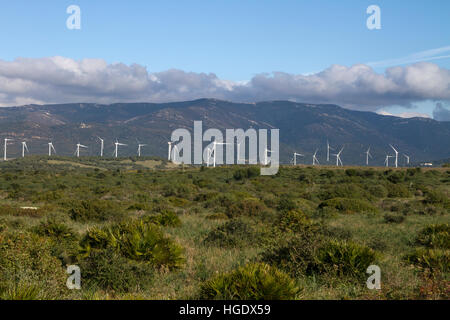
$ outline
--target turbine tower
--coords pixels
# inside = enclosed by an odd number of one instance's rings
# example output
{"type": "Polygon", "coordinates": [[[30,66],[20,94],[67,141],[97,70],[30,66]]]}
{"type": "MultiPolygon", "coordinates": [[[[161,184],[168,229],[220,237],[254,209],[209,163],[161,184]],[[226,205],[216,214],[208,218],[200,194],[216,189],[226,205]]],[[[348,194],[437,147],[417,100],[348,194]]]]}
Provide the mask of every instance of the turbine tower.
{"type": "Polygon", "coordinates": [[[344,147],[342,147],[338,154],[334,154],[332,155],[336,156],[336,166],[339,166],[339,163],[342,167],[343,165],[343,164],[340,157],[341,154],[344,149],[344,147]]]}
{"type": "Polygon", "coordinates": [[[317,164],[319,165],[320,164],[316,156],[318,151],[318,150],[317,148],[313,156],[313,162],[312,164],[313,166],[317,164]]]}
{"type": "Polygon", "coordinates": [[[56,151],[54,147],[52,142],[49,142],[48,145],[48,152],[49,158],[52,154],[52,150],[56,155],[56,151]]]}
{"type": "Polygon", "coordinates": [[[170,162],[171,158],[172,146],[172,142],[168,142],[168,159],[170,162]]]}
{"type": "Polygon", "coordinates": [[[334,148],[330,147],[329,141],[327,139],[327,162],[328,162],[330,161],[329,157],[330,159],[329,155],[330,157],[330,150],[334,150],[334,148]]]}
{"type": "Polygon", "coordinates": [[[118,146],[128,146],[125,144],[119,143],[116,139],[115,146],[115,150],[114,155],[116,159],[118,156],[118,146]]]}
{"type": "Polygon", "coordinates": [[[229,145],[232,143],[228,143],[218,142],[214,141],[213,144],[213,155],[214,153],[213,162],[213,167],[216,167],[216,155],[217,145],[229,145]]]}
{"type": "Polygon", "coordinates": [[[104,151],[104,139],[103,139],[99,137],[97,137],[100,141],[101,142],[100,157],[103,157],[104,151]]]}
{"type": "Polygon", "coordinates": [[[141,151],[142,147],[147,146],[146,144],[138,144],[138,157],[141,157],[141,151]]]}
{"type": "Polygon", "coordinates": [[[297,164],[297,160],[296,162],[297,159],[297,156],[304,157],[304,155],[299,153],[294,152],[293,163],[294,161],[294,166],[298,165],[297,164]]]}
{"type": "Polygon", "coordinates": [[[22,158],[26,157],[25,156],[25,151],[28,152],[29,152],[27,145],[25,141],[23,141],[22,144],[22,158]]]}
{"type": "Polygon", "coordinates": [[[365,151],[366,157],[366,166],[370,165],[369,164],[369,157],[372,158],[372,155],[370,153],[370,148],[371,150],[370,146],[366,152],[365,151]]]}
{"type": "Polygon", "coordinates": [[[11,139],[4,139],[4,161],[8,160],[7,159],[7,145],[9,141],[14,141],[11,139]]]}
{"type": "Polygon", "coordinates": [[[88,148],[88,147],[83,145],[79,143],[77,145],[76,152],[75,152],[77,157],[79,158],[80,156],[80,148],[88,148]]]}
{"type": "Polygon", "coordinates": [[[395,167],[398,168],[398,152],[391,144],[390,147],[394,150],[395,154],[395,167]]]}
{"type": "Polygon", "coordinates": [[[395,156],[391,156],[387,155],[386,156],[385,162],[384,162],[386,167],[389,167],[389,158],[393,158],[395,156]]]}
{"type": "Polygon", "coordinates": [[[405,153],[404,155],[407,161],[407,165],[411,164],[410,163],[410,156],[406,155],[405,153]]]}

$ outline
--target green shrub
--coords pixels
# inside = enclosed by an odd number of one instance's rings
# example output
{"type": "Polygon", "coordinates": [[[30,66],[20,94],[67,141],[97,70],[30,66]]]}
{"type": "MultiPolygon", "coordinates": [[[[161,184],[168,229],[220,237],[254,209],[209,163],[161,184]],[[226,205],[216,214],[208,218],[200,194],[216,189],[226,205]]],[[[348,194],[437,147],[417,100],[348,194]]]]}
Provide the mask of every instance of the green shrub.
{"type": "Polygon", "coordinates": [[[294,281],[288,275],[274,267],[263,263],[249,264],[229,273],[220,275],[208,281],[200,287],[200,299],[215,300],[294,300],[299,290],[294,281]]]}
{"type": "Polygon", "coordinates": [[[152,223],[148,223],[142,220],[136,221],[124,222],[100,229],[96,228],[90,229],[80,243],[82,253],[86,256],[90,255],[92,249],[104,249],[108,247],[114,248],[127,258],[138,261],[146,261],[157,267],[163,266],[172,269],[182,268],[184,261],[183,248],[169,238],[164,235],[160,228],[152,223]]]}
{"type": "Polygon", "coordinates": [[[436,224],[434,225],[430,225],[422,229],[419,233],[416,239],[416,243],[431,248],[435,248],[450,249],[450,224],[436,224]]]}
{"type": "Polygon", "coordinates": [[[425,204],[438,205],[446,207],[449,206],[449,202],[448,198],[444,193],[437,190],[427,189],[425,192],[425,197],[424,202],[425,204]]]}
{"type": "Polygon", "coordinates": [[[224,247],[241,247],[251,242],[256,242],[257,238],[254,230],[249,224],[244,222],[240,220],[231,220],[213,230],[209,232],[205,239],[204,238],[203,243],[208,244],[224,247]]]}
{"type": "Polygon", "coordinates": [[[256,216],[260,214],[265,210],[265,206],[258,199],[252,198],[248,198],[240,201],[233,202],[227,207],[226,212],[227,216],[231,218],[237,217],[243,215],[252,216],[256,216]]]}
{"type": "Polygon", "coordinates": [[[39,299],[40,294],[40,290],[38,286],[33,284],[29,285],[23,283],[19,285],[12,285],[3,291],[0,295],[0,300],[23,300],[21,301],[30,300],[35,300],[39,299]]]}
{"type": "Polygon", "coordinates": [[[122,215],[121,213],[113,202],[104,200],[92,200],[88,201],[82,200],[77,203],[73,203],[69,211],[69,214],[73,220],[80,222],[96,221],[98,222],[105,221],[113,219],[119,219],[122,215]]]}
{"type": "Polygon", "coordinates": [[[322,237],[309,233],[305,233],[286,240],[278,240],[273,246],[262,253],[261,256],[262,261],[281,269],[295,277],[306,274],[313,274],[317,269],[317,252],[323,241],[322,237]]]}
{"type": "Polygon", "coordinates": [[[34,228],[34,231],[39,235],[48,237],[56,239],[62,241],[67,239],[71,240],[77,238],[75,231],[64,223],[60,222],[55,218],[49,218],[49,219],[42,221],[39,225],[34,228]]]}
{"type": "Polygon", "coordinates": [[[278,203],[277,208],[278,211],[289,211],[297,209],[297,206],[294,200],[285,195],[283,196],[282,196],[278,203]]]}
{"type": "Polygon", "coordinates": [[[404,258],[407,262],[415,265],[423,269],[427,269],[433,272],[441,272],[445,273],[449,272],[450,258],[450,250],[435,249],[421,248],[416,248],[415,250],[405,256],[404,258]]]}
{"type": "Polygon", "coordinates": [[[303,213],[302,211],[298,210],[291,210],[289,211],[283,211],[279,214],[277,226],[283,232],[301,232],[307,228],[311,228],[313,224],[310,218],[303,213]]]}
{"type": "Polygon", "coordinates": [[[389,214],[389,213],[384,215],[384,221],[387,223],[401,223],[405,220],[405,216],[401,214],[389,214]]]}
{"type": "Polygon", "coordinates": [[[374,263],[376,259],[375,251],[368,247],[349,241],[341,241],[331,240],[318,250],[318,266],[321,271],[333,273],[339,276],[345,276],[364,277],[368,266],[374,263]]]}
{"type": "Polygon", "coordinates": [[[81,261],[79,265],[82,272],[83,286],[90,288],[99,288],[105,290],[112,290],[116,292],[125,292],[136,291],[140,288],[146,288],[151,282],[154,271],[150,264],[143,262],[138,262],[127,259],[112,248],[106,248],[101,250],[96,250],[90,255],[81,261]]]}
{"type": "Polygon", "coordinates": [[[181,225],[181,221],[177,214],[174,212],[169,210],[165,210],[159,214],[155,215],[150,215],[143,218],[143,220],[162,226],[167,227],[177,227],[181,225]]]}
{"type": "Polygon", "coordinates": [[[400,184],[396,184],[388,183],[386,187],[388,191],[388,197],[393,198],[406,198],[410,197],[410,193],[409,188],[404,185],[400,184]]]}
{"type": "Polygon", "coordinates": [[[363,200],[356,199],[340,198],[333,198],[335,199],[326,200],[319,204],[319,209],[327,207],[335,209],[339,212],[349,214],[367,212],[378,212],[377,208],[372,205],[368,202],[363,200]]]}
{"type": "Polygon", "coordinates": [[[67,277],[60,261],[52,255],[52,251],[53,243],[46,238],[40,237],[35,234],[27,232],[2,232],[0,236],[0,293],[7,294],[10,298],[21,299],[19,298],[62,299],[67,291],[65,285],[67,277]]]}
{"type": "Polygon", "coordinates": [[[260,168],[252,166],[253,167],[243,168],[237,169],[233,174],[233,178],[236,180],[241,180],[256,177],[260,175],[260,168]]]}

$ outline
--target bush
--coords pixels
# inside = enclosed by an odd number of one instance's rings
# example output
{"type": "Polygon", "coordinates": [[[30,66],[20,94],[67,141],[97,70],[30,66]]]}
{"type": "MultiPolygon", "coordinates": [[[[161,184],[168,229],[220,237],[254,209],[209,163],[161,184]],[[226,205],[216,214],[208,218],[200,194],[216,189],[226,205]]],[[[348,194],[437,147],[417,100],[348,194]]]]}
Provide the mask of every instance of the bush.
{"type": "Polygon", "coordinates": [[[0,234],[0,293],[12,299],[62,299],[67,291],[65,284],[67,277],[60,261],[52,255],[52,242],[47,239],[32,233],[24,232],[5,232],[0,234]]]}
{"type": "Polygon", "coordinates": [[[125,292],[136,291],[140,288],[147,287],[150,283],[154,272],[150,264],[146,263],[132,261],[127,259],[114,250],[114,248],[106,248],[101,250],[97,250],[80,262],[80,269],[82,270],[83,284],[90,288],[99,288],[105,290],[113,290],[117,292],[125,292]]]}
{"type": "Polygon", "coordinates": [[[389,214],[389,213],[384,215],[384,221],[387,223],[401,223],[405,220],[405,216],[401,214],[389,214]]]}
{"type": "Polygon", "coordinates": [[[436,249],[416,248],[415,250],[405,256],[404,258],[407,262],[415,265],[423,269],[427,269],[433,272],[441,272],[445,273],[449,272],[450,259],[450,255],[449,250],[436,249]]]}
{"type": "Polygon", "coordinates": [[[164,210],[163,212],[157,215],[152,215],[144,217],[143,220],[158,225],[166,227],[177,227],[181,225],[181,221],[177,214],[172,211],[168,210],[164,210]]]}
{"type": "Polygon", "coordinates": [[[232,218],[237,217],[243,215],[252,216],[256,216],[260,214],[266,207],[257,199],[253,198],[248,198],[240,201],[236,201],[231,203],[227,208],[226,213],[228,217],[232,218]]]}
{"type": "Polygon", "coordinates": [[[299,290],[294,281],[288,275],[274,267],[263,263],[257,263],[255,264],[249,264],[229,273],[220,275],[202,285],[200,289],[200,299],[215,300],[294,300],[299,290]]]}
{"type": "Polygon", "coordinates": [[[327,200],[319,204],[319,209],[327,207],[332,208],[340,212],[348,214],[367,212],[377,212],[378,210],[372,205],[368,202],[363,200],[356,199],[338,198],[327,200]]]}
{"type": "Polygon", "coordinates": [[[80,243],[83,252],[88,257],[93,249],[104,249],[108,247],[112,247],[126,257],[133,260],[140,261],[146,261],[157,267],[163,266],[172,269],[181,268],[184,263],[183,248],[164,235],[159,227],[151,223],[147,223],[142,220],[133,221],[116,224],[102,229],[96,228],[90,229],[80,243]]]}
{"type": "Polygon", "coordinates": [[[450,224],[436,224],[434,225],[430,225],[422,229],[419,233],[416,239],[416,243],[430,248],[435,248],[450,249],[450,224]]]}
{"type": "Polygon", "coordinates": [[[289,211],[294,210],[298,207],[297,206],[294,200],[285,195],[283,196],[282,196],[278,203],[277,208],[278,211],[289,211]]]}
{"type": "Polygon", "coordinates": [[[267,249],[261,256],[262,261],[268,263],[281,269],[295,277],[306,274],[311,274],[316,270],[317,258],[317,252],[323,241],[321,237],[318,237],[311,234],[301,234],[285,241],[277,242],[274,247],[267,249]]]}
{"type": "Polygon", "coordinates": [[[406,198],[410,197],[410,192],[408,188],[404,185],[399,184],[395,184],[389,183],[388,185],[387,183],[388,197],[393,198],[406,198]]]}
{"type": "Polygon", "coordinates": [[[304,213],[299,210],[291,210],[289,211],[284,211],[279,214],[278,221],[277,225],[282,232],[301,232],[313,226],[311,219],[304,214],[304,213]]]}
{"type": "Polygon", "coordinates": [[[236,180],[241,180],[249,178],[252,178],[260,175],[260,168],[252,166],[252,167],[238,169],[234,172],[233,177],[236,180]]]}
{"type": "Polygon", "coordinates": [[[447,196],[443,193],[436,190],[433,190],[429,189],[425,191],[425,196],[424,203],[427,204],[444,206],[445,207],[449,205],[449,201],[447,196]]]}
{"type": "Polygon", "coordinates": [[[360,278],[365,276],[365,273],[369,265],[373,264],[376,259],[375,251],[368,247],[353,242],[332,240],[319,249],[318,256],[318,266],[321,271],[334,273],[339,276],[352,276],[360,278]]]}
{"type": "Polygon", "coordinates": [[[213,230],[209,232],[207,236],[203,241],[203,243],[208,244],[224,247],[240,247],[253,241],[255,242],[257,241],[255,232],[250,226],[250,225],[240,220],[231,220],[213,230]]]}
{"type": "Polygon", "coordinates": [[[83,200],[77,203],[73,203],[71,209],[69,210],[69,214],[73,220],[80,222],[84,222],[93,221],[99,222],[106,221],[112,219],[117,219],[121,217],[121,214],[118,210],[116,205],[110,201],[100,200],[95,200],[85,201],[83,200]]]}

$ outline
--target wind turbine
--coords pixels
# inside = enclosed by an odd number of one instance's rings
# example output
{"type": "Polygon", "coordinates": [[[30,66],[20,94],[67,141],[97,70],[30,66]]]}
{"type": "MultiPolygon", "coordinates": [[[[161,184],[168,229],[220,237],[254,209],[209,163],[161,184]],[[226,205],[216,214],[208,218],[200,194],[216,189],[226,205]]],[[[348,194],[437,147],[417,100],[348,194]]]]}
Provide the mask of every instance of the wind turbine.
{"type": "Polygon", "coordinates": [[[49,142],[48,145],[48,152],[49,158],[52,154],[52,150],[56,155],[56,151],[54,147],[52,142],[49,142]]]}
{"type": "Polygon", "coordinates": [[[211,148],[207,148],[207,167],[209,167],[210,163],[210,161],[212,150],[211,148]]]}
{"type": "Polygon", "coordinates": [[[25,156],[25,151],[28,152],[29,152],[27,145],[25,141],[23,141],[22,144],[22,158],[26,157],[25,156]]]}
{"type": "Polygon", "coordinates": [[[329,141],[327,139],[327,162],[329,162],[330,150],[334,150],[334,148],[330,147],[329,141]]]}
{"type": "Polygon", "coordinates": [[[267,165],[268,164],[267,159],[268,161],[268,152],[272,153],[272,150],[270,150],[266,148],[265,150],[264,165],[267,165]]]}
{"type": "Polygon", "coordinates": [[[344,149],[344,147],[342,147],[342,148],[339,152],[338,154],[334,154],[332,155],[336,156],[336,166],[339,166],[339,162],[340,163],[342,167],[343,165],[343,164],[340,157],[341,154],[344,149]]]}
{"type": "Polygon", "coordinates": [[[391,156],[387,155],[386,156],[385,162],[384,162],[386,167],[389,167],[389,158],[393,158],[395,156],[391,156]]]}
{"type": "Polygon", "coordinates": [[[398,168],[398,152],[391,144],[390,147],[394,150],[395,154],[395,167],[398,168]]]}
{"type": "Polygon", "coordinates": [[[4,161],[8,160],[7,159],[7,145],[9,141],[14,141],[11,139],[4,139],[4,161]]]}
{"type": "Polygon", "coordinates": [[[138,157],[141,157],[141,151],[142,147],[147,146],[146,144],[138,144],[138,157]]]}
{"type": "Polygon", "coordinates": [[[173,154],[172,161],[172,162],[176,164],[176,159],[179,152],[177,145],[174,145],[172,149],[173,154]]]}
{"type": "Polygon", "coordinates": [[[104,149],[104,140],[102,138],[98,137],[96,137],[100,140],[101,144],[100,156],[103,157],[104,149]]]}
{"type": "Polygon", "coordinates": [[[297,160],[296,162],[297,156],[304,157],[304,155],[299,153],[294,152],[293,163],[294,161],[294,166],[298,165],[297,164],[297,160]]]}
{"type": "Polygon", "coordinates": [[[170,162],[171,158],[172,144],[172,142],[168,142],[168,159],[170,162]]]}
{"type": "Polygon", "coordinates": [[[125,144],[119,143],[118,140],[116,140],[115,145],[115,150],[114,155],[116,159],[118,156],[118,146],[128,146],[125,144]]]}
{"type": "Polygon", "coordinates": [[[232,143],[228,143],[218,142],[214,141],[213,144],[213,151],[214,155],[213,160],[213,167],[216,167],[216,155],[217,145],[229,145],[232,143]]]}
{"type": "Polygon", "coordinates": [[[317,164],[320,164],[316,156],[318,151],[318,150],[317,148],[313,156],[313,166],[317,164]]]}
{"type": "Polygon", "coordinates": [[[407,161],[407,165],[411,164],[410,163],[410,156],[406,155],[405,153],[404,155],[407,161]]]}
{"type": "Polygon", "coordinates": [[[77,157],[79,158],[80,156],[80,148],[88,148],[88,147],[83,145],[79,143],[78,142],[77,147],[75,152],[77,157]]]}
{"type": "Polygon", "coordinates": [[[369,157],[372,158],[372,155],[370,153],[370,148],[371,150],[370,146],[366,152],[365,151],[366,157],[366,164],[368,167],[369,163],[369,157]]]}

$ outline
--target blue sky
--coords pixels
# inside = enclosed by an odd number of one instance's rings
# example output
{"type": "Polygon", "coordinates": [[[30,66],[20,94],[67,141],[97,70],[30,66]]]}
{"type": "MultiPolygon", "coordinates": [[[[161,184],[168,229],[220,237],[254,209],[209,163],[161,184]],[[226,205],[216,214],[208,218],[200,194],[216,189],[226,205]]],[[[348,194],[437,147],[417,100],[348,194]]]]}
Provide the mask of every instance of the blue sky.
{"type": "MultiPolygon", "coordinates": [[[[108,63],[138,64],[146,67],[149,72],[162,72],[171,68],[198,73],[215,73],[219,79],[238,81],[248,80],[261,73],[279,71],[291,74],[308,74],[322,71],[335,64],[350,67],[355,64],[400,59],[393,62],[402,65],[403,58],[422,51],[450,46],[450,1],[368,1],[360,0],[332,1],[236,0],[144,1],[112,1],[94,0],[51,1],[47,0],[33,1],[16,0],[2,3],[0,15],[1,60],[10,61],[20,57],[37,58],[60,56],[78,60],[89,58],[103,59],[108,63]],[[381,9],[382,30],[367,30],[366,25],[366,7],[376,3],[381,9]],[[66,25],[66,8],[73,4],[81,7],[82,30],[67,30],[66,25]]],[[[415,112],[432,113],[434,102],[420,102],[415,112]]],[[[442,68],[450,69],[450,57],[430,61],[442,68]]],[[[373,67],[379,74],[386,70],[382,62],[373,67]]],[[[400,112],[405,108],[384,106],[385,110],[400,112]]],[[[450,49],[442,55],[450,55],[450,49]]]]}

